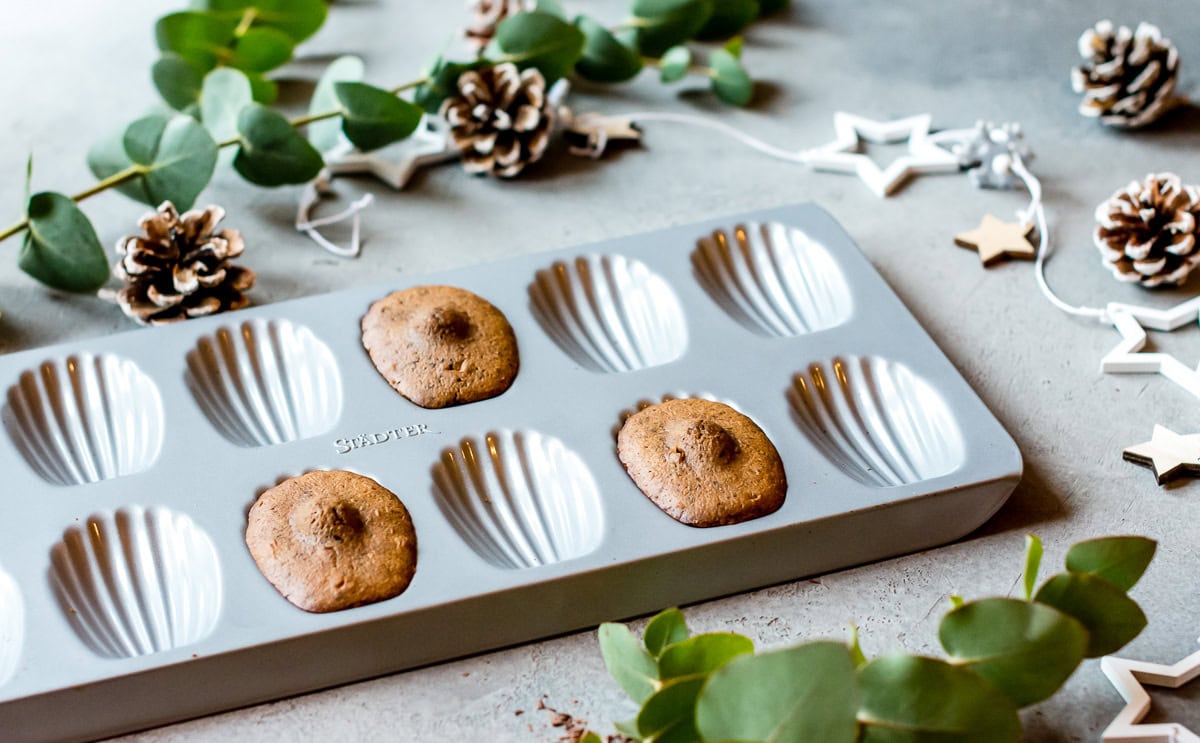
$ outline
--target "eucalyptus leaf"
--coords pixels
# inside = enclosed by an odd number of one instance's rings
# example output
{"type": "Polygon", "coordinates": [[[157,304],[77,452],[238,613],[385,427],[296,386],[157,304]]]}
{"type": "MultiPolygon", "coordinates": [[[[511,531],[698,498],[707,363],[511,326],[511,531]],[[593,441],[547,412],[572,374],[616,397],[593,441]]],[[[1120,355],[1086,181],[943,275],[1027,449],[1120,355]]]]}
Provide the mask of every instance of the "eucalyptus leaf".
{"type": "Polygon", "coordinates": [[[744,38],[741,36],[735,36],[728,39],[722,46],[722,48],[731,54],[735,58],[740,60],[741,58],[744,46],[744,38]]]}
{"type": "Polygon", "coordinates": [[[1020,724],[1016,708],[1009,698],[973,671],[931,658],[889,654],[873,660],[859,671],[859,681],[862,697],[858,718],[863,727],[860,743],[1013,743],[1020,736],[1020,724]]]}
{"type": "Polygon", "coordinates": [[[533,67],[538,69],[549,84],[568,74],[579,60],[584,50],[585,38],[582,31],[556,15],[541,11],[531,11],[517,14],[504,19],[497,27],[493,41],[502,54],[498,61],[514,62],[522,69],[533,67]]]}
{"type": "Polygon", "coordinates": [[[637,51],[623,44],[601,23],[587,16],[579,16],[574,23],[585,35],[585,43],[581,57],[575,65],[575,71],[584,78],[595,81],[610,83],[626,81],[634,77],[642,70],[643,64],[637,51]]]}
{"type": "Polygon", "coordinates": [[[237,136],[237,119],[241,110],[253,102],[251,83],[243,72],[229,68],[219,68],[205,75],[200,101],[201,120],[216,142],[222,142],[237,136]]]}
{"type": "Polygon", "coordinates": [[[110,268],[103,248],[90,221],[69,197],[59,193],[41,192],[30,197],[26,205],[26,215],[29,225],[18,259],[18,265],[26,273],[41,282],[55,288],[77,292],[94,291],[107,281],[110,268]]]}
{"type": "Polygon", "coordinates": [[[1083,541],[1072,546],[1066,557],[1066,568],[1073,573],[1091,573],[1101,576],[1122,590],[1128,591],[1136,584],[1152,560],[1158,546],[1154,540],[1138,536],[1117,536],[1083,541]]]}
{"type": "Polygon", "coordinates": [[[334,84],[334,91],[343,112],[343,130],[349,140],[358,148],[365,151],[379,148],[410,136],[419,124],[424,114],[421,108],[385,90],[359,82],[339,82],[334,84]]]}
{"type": "Polygon", "coordinates": [[[706,23],[696,34],[696,38],[703,40],[714,40],[728,38],[740,32],[758,17],[760,13],[760,6],[758,0],[714,0],[714,8],[706,23]]]}
{"type": "Polygon", "coordinates": [[[288,62],[292,57],[294,46],[292,39],[285,33],[272,27],[250,28],[242,36],[238,37],[232,53],[224,63],[229,66],[250,72],[268,72],[288,62]]]}
{"type": "Polygon", "coordinates": [[[173,108],[181,110],[198,100],[201,93],[204,76],[203,71],[173,52],[164,52],[161,58],[154,63],[151,72],[153,82],[162,99],[173,108]]]}
{"type": "Polygon", "coordinates": [[[695,723],[695,710],[697,698],[707,678],[701,677],[685,679],[669,684],[656,692],[644,703],[637,717],[637,727],[640,738],[647,743],[695,743],[699,738],[695,723]]]}
{"type": "Polygon", "coordinates": [[[666,647],[658,659],[659,677],[664,680],[695,675],[706,675],[721,667],[737,656],[753,653],[754,649],[753,642],[747,637],[733,633],[708,633],[694,636],[666,647]]]}
{"type": "Polygon", "coordinates": [[[202,12],[182,11],[169,14],[158,19],[155,28],[155,39],[160,50],[173,52],[203,72],[213,69],[221,60],[221,54],[232,45],[238,19],[225,18],[202,12]]]}
{"type": "Polygon", "coordinates": [[[1026,556],[1023,574],[1023,581],[1024,597],[1026,601],[1031,600],[1037,583],[1037,579],[1043,554],[1043,546],[1041,540],[1035,535],[1026,535],[1026,556]]]}
{"type": "Polygon", "coordinates": [[[778,12],[786,8],[790,5],[791,0],[758,0],[759,4],[759,17],[765,17],[778,12]]]}
{"type": "Polygon", "coordinates": [[[436,114],[439,110],[443,101],[457,92],[456,88],[458,79],[462,73],[472,69],[476,69],[486,64],[483,60],[470,63],[461,63],[448,61],[439,56],[435,61],[426,75],[428,81],[414,89],[413,102],[420,106],[428,113],[436,114]]]}
{"type": "MultiPolygon", "coordinates": [[[[365,73],[365,65],[361,58],[350,54],[336,59],[326,68],[316,86],[308,110],[309,115],[317,115],[340,107],[334,88],[335,83],[361,81],[365,73]]],[[[310,123],[307,128],[308,139],[318,151],[325,153],[337,146],[341,137],[341,122],[335,118],[310,123]]]]}
{"type": "Polygon", "coordinates": [[[194,9],[215,11],[223,17],[235,19],[235,23],[241,19],[247,10],[254,11],[253,24],[272,27],[287,34],[294,42],[298,43],[312,36],[324,23],[328,10],[326,0],[194,0],[191,4],[194,9]]]}
{"type": "Polygon", "coordinates": [[[323,166],[323,160],[319,152],[280,114],[259,104],[252,104],[243,109],[237,120],[241,143],[234,161],[234,168],[247,180],[262,187],[309,182],[318,174],[323,166]]]}
{"type": "Polygon", "coordinates": [[[609,673],[634,701],[641,705],[658,687],[658,666],[653,657],[644,649],[639,641],[625,625],[617,623],[605,623],[600,626],[598,633],[601,653],[609,673]]]}
{"type": "Polygon", "coordinates": [[[684,616],[678,608],[671,608],[661,612],[650,620],[643,633],[643,641],[648,651],[657,659],[666,647],[687,639],[690,634],[684,616]]]}
{"type": "Polygon", "coordinates": [[[1089,637],[1086,628],[1072,617],[1046,605],[1006,598],[991,598],[969,603],[945,615],[939,628],[939,639],[954,663],[968,667],[986,679],[1021,707],[1047,699],[1057,691],[1083,660],[1089,637]]]}
{"type": "Polygon", "coordinates": [[[660,59],[660,79],[662,83],[671,83],[684,78],[687,74],[692,62],[692,54],[688,47],[681,45],[668,49],[660,59]]]}
{"type": "Polygon", "coordinates": [[[192,117],[180,114],[172,116],[153,114],[132,122],[120,135],[105,138],[92,147],[88,155],[89,167],[97,178],[104,179],[136,165],[140,171],[136,177],[117,186],[119,191],[152,207],[170,199],[180,211],[190,208],[199,194],[209,183],[215,168],[218,152],[216,144],[205,128],[192,117]]]}
{"type": "Polygon", "coordinates": [[[278,96],[278,85],[274,81],[266,79],[260,73],[247,73],[247,77],[250,82],[254,101],[265,105],[274,102],[278,96]]]}
{"type": "Polygon", "coordinates": [[[579,743],[604,743],[603,739],[596,733],[592,731],[586,731],[579,740],[579,743]]]}
{"type": "Polygon", "coordinates": [[[753,95],[754,86],[753,82],[741,64],[740,60],[724,49],[717,49],[710,55],[709,64],[712,70],[711,85],[716,96],[726,103],[737,106],[743,106],[749,103],[753,95]]]}
{"type": "Polygon", "coordinates": [[[537,0],[535,7],[536,10],[548,13],[564,19],[566,18],[566,12],[559,0],[537,0]]]}
{"type": "Polygon", "coordinates": [[[858,731],[856,717],[859,701],[858,681],[854,662],[848,647],[837,642],[820,641],[762,654],[738,657],[713,673],[704,687],[696,704],[695,716],[698,729],[704,740],[723,741],[789,743],[855,743],[858,731]]]}
{"type": "Polygon", "coordinates": [[[632,18],[631,23],[636,29],[637,48],[641,53],[657,58],[669,48],[692,38],[707,22],[714,10],[714,0],[634,0],[631,9],[632,18]]]}
{"type": "Polygon", "coordinates": [[[1115,652],[1135,638],[1146,625],[1147,619],[1138,605],[1119,587],[1098,575],[1077,573],[1067,573],[1054,576],[1041,587],[1035,597],[1035,601],[1047,604],[1075,618],[1087,629],[1090,636],[1085,657],[1098,657],[1115,652]]]}

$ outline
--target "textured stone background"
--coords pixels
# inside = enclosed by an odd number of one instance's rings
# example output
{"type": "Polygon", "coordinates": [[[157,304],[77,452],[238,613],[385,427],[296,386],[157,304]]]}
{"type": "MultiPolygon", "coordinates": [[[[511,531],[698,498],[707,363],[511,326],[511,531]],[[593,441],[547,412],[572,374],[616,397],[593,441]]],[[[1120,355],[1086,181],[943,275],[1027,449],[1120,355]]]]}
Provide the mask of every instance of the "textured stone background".
{"type": "MultiPolygon", "coordinates": [[[[367,252],[357,261],[335,260],[290,230],[297,189],[256,190],[223,171],[203,197],[229,207],[228,224],[243,230],[250,245],[247,261],[261,276],[255,299],[263,304],[375,281],[389,272],[418,273],[628,234],[718,214],[812,199],[835,214],[1012,433],[1026,456],[1026,479],[1000,514],[977,534],[941,549],[690,607],[687,617],[695,629],[745,631],[765,647],[842,634],[848,621],[858,621],[867,653],[936,651],[936,627],[950,594],[1009,593],[1018,578],[1024,532],[1041,534],[1052,570],[1073,540],[1109,533],[1143,533],[1161,540],[1159,557],[1135,593],[1152,622],[1125,654],[1168,663],[1194,651],[1200,610],[1200,483],[1158,489],[1149,473],[1120,461],[1121,447],[1146,439],[1154,422],[1190,432],[1200,429],[1199,403],[1160,377],[1099,375],[1098,360],[1117,340],[1116,331],[1062,315],[1038,297],[1029,263],[1014,263],[983,271],[972,253],[953,247],[951,235],[974,225],[985,210],[1007,216],[1024,204],[1018,194],[974,191],[963,176],[927,177],[882,202],[852,177],[810,173],[693,129],[648,124],[644,147],[596,163],[557,156],[514,184],[467,178],[450,165],[420,175],[409,192],[395,196],[372,181],[345,182],[344,195],[372,189],[380,197],[366,219],[367,252]]],[[[1200,71],[1200,18],[1193,0],[1035,2],[797,0],[789,15],[758,26],[747,37],[746,62],[762,85],[755,107],[741,112],[721,108],[702,92],[664,90],[650,76],[615,90],[578,89],[573,99],[580,109],[708,112],[782,146],[809,147],[832,139],[832,112],[840,109],[882,118],[929,111],[940,128],[968,126],[979,118],[1022,121],[1044,182],[1056,249],[1049,278],[1069,301],[1094,304],[1112,300],[1174,304],[1188,292],[1147,294],[1112,282],[1089,243],[1093,208],[1115,189],[1149,171],[1170,170],[1200,182],[1200,112],[1183,110],[1149,132],[1115,133],[1077,116],[1067,77],[1079,31],[1099,18],[1157,21],[1181,47],[1184,92],[1196,91],[1200,71]]],[[[606,675],[590,631],[147,732],[129,740],[553,740],[547,714],[533,711],[538,699],[598,723],[628,717],[632,709],[606,675]]],[[[89,182],[83,155],[93,139],[133,118],[156,101],[147,73],[154,54],[150,26],[173,3],[43,0],[10,8],[0,58],[0,212],[16,217],[26,153],[36,156],[35,187],[73,191],[89,182]]],[[[371,82],[389,85],[407,79],[445,43],[464,16],[460,2],[341,2],[286,75],[311,81],[330,58],[349,51],[365,55],[371,82]]],[[[120,312],[87,298],[51,294],[16,270],[14,240],[0,246],[0,353],[128,329],[120,312]]],[[[1058,696],[1024,714],[1030,741],[1094,740],[1122,704],[1094,661],[1086,663],[1058,696]]],[[[106,245],[131,228],[145,207],[108,193],[86,204],[106,245]]],[[[1155,692],[1155,719],[1178,719],[1200,730],[1200,684],[1175,692],[1155,692]]],[[[1200,330],[1190,327],[1152,342],[1188,361],[1200,358],[1200,330]]],[[[570,9],[618,20],[623,2],[568,0],[570,9]]],[[[303,106],[309,86],[289,86],[289,103],[303,106]]],[[[896,152],[876,146],[871,153],[883,161],[896,152]]]]}

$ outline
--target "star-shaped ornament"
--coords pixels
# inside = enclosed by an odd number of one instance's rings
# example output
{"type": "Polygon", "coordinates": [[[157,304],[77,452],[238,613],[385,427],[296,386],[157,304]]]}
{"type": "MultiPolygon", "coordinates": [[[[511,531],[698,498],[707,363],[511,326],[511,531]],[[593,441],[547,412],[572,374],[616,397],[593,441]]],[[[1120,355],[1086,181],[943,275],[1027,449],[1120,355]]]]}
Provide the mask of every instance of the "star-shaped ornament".
{"type": "Polygon", "coordinates": [[[1029,240],[1034,225],[1005,222],[990,214],[985,214],[980,225],[977,229],[955,235],[954,242],[959,246],[976,250],[984,266],[989,266],[1004,257],[1014,257],[1032,259],[1036,257],[1036,250],[1029,240]]]}
{"type": "Polygon", "coordinates": [[[641,131],[630,117],[610,116],[592,112],[576,115],[566,112],[564,134],[569,146],[571,154],[599,159],[610,144],[618,142],[638,143],[641,139],[641,131]]]}
{"type": "Polygon", "coordinates": [[[1122,336],[1121,342],[1101,360],[1101,370],[1106,373],[1155,373],[1163,375],[1195,396],[1200,398],[1200,371],[1183,363],[1172,355],[1160,352],[1141,352],[1148,340],[1146,330],[1171,331],[1195,322],[1200,314],[1200,297],[1195,297],[1168,309],[1157,309],[1110,302],[1104,314],[1122,336]]]}
{"type": "Polygon", "coordinates": [[[1125,449],[1123,455],[1125,460],[1152,468],[1160,486],[1173,477],[1185,474],[1200,475],[1200,434],[1180,435],[1161,425],[1155,425],[1151,440],[1125,449]]]}
{"type": "Polygon", "coordinates": [[[915,175],[930,173],[959,172],[960,166],[958,158],[929,139],[932,116],[924,114],[897,120],[881,122],[839,111],[834,117],[836,137],[833,142],[804,153],[803,160],[817,171],[835,172],[855,174],[879,197],[888,196],[905,181],[915,175]],[[900,157],[882,169],[868,156],[860,152],[863,141],[878,144],[907,142],[908,154],[900,157]]]}
{"type": "Polygon", "coordinates": [[[1101,669],[1128,703],[1101,735],[1104,743],[1131,743],[1135,741],[1146,743],[1200,743],[1200,736],[1179,723],[1138,724],[1150,712],[1151,700],[1143,685],[1150,685],[1168,688],[1179,688],[1200,676],[1200,650],[1172,665],[1165,665],[1108,656],[1101,659],[1101,669]]]}

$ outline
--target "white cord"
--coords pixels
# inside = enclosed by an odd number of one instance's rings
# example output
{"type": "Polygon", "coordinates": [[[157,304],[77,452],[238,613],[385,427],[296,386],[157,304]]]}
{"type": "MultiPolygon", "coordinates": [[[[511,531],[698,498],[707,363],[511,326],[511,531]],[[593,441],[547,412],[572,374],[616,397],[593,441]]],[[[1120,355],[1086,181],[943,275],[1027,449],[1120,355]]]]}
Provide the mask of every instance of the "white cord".
{"type": "Polygon", "coordinates": [[[628,119],[635,122],[648,121],[655,121],[684,124],[702,127],[722,133],[766,155],[790,162],[807,163],[808,159],[804,152],[789,151],[772,145],[748,134],[726,123],[695,115],[660,112],[638,112],[616,116],[611,118],[628,119]]]}

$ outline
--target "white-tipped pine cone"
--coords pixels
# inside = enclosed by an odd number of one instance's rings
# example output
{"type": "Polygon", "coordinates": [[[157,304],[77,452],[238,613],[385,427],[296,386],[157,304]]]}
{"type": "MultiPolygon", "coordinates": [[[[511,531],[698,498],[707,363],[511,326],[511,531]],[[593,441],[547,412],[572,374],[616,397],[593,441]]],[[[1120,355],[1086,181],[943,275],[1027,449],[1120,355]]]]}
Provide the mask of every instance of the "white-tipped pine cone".
{"type": "Polygon", "coordinates": [[[142,324],[164,324],[245,307],[250,302],[243,293],[253,286],[256,277],[252,270],[230,263],[244,252],[244,243],[240,231],[228,229],[215,232],[216,225],[225,217],[225,210],[218,206],[192,210],[180,215],[171,202],[166,201],[154,212],[143,217],[139,224],[144,234],[127,236],[118,241],[117,252],[120,257],[113,273],[126,284],[113,297],[128,316],[142,324]]]}
{"type": "Polygon", "coordinates": [[[469,0],[468,7],[472,17],[464,32],[468,42],[480,52],[486,47],[493,37],[499,24],[506,18],[532,8],[528,0],[469,0]]]}
{"type": "Polygon", "coordinates": [[[1138,283],[1145,287],[1181,285],[1200,261],[1200,250],[1197,241],[1197,225],[1200,220],[1200,190],[1193,186],[1184,186],[1177,174],[1149,174],[1143,182],[1134,181],[1097,207],[1095,216],[1099,224],[1093,237],[1103,260],[1118,280],[1138,283]]]}
{"type": "Polygon", "coordinates": [[[555,113],[546,96],[546,83],[540,72],[532,68],[521,71],[511,62],[464,72],[457,81],[458,96],[446,99],[439,112],[450,126],[450,139],[461,153],[464,170],[474,174],[488,174],[504,178],[516,177],[528,164],[538,161],[544,154],[554,127],[555,113]]]}
{"type": "Polygon", "coordinates": [[[1079,50],[1086,63],[1072,70],[1072,84],[1075,91],[1084,95],[1079,107],[1080,114],[1091,117],[1097,117],[1105,124],[1125,128],[1135,128],[1150,124],[1170,108],[1174,98],[1179,62],[1178,50],[1153,24],[1141,23],[1134,32],[1124,26],[1116,28],[1107,19],[1084,32],[1079,41],[1079,50]]]}

